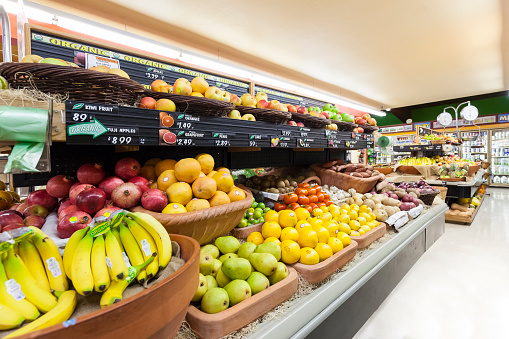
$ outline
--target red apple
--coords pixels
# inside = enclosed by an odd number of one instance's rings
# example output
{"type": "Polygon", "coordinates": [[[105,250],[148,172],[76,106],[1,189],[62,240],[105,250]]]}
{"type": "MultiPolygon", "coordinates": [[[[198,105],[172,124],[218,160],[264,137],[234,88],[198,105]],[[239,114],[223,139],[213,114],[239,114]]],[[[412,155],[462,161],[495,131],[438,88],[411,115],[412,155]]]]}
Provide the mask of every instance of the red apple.
{"type": "Polygon", "coordinates": [[[355,120],[355,123],[360,125],[364,125],[368,122],[365,119],[357,117],[355,120]]]}
{"type": "Polygon", "coordinates": [[[27,202],[24,202],[17,206],[16,211],[18,211],[22,216],[23,211],[29,206],[27,202]]]}
{"type": "Polygon", "coordinates": [[[115,176],[110,176],[105,179],[99,184],[99,188],[103,190],[106,194],[107,199],[111,199],[111,194],[115,188],[124,183],[125,182],[121,179],[115,176]]]}
{"type": "Polygon", "coordinates": [[[73,212],[80,211],[78,207],[75,205],[69,205],[59,212],[58,215],[59,220],[61,220],[62,217],[68,214],[73,212]]]}
{"type": "Polygon", "coordinates": [[[24,227],[26,226],[22,223],[17,223],[15,224],[11,224],[4,227],[0,227],[3,233],[4,232],[5,232],[13,230],[19,228],[24,227]]]}
{"type": "Polygon", "coordinates": [[[263,100],[258,101],[256,107],[259,108],[268,108],[269,102],[266,102],[268,101],[261,99],[263,100]]]}
{"type": "Polygon", "coordinates": [[[9,210],[17,210],[17,209],[21,203],[16,203],[12,205],[9,207],[9,210]]]}
{"type": "Polygon", "coordinates": [[[360,131],[357,133],[364,133],[364,129],[362,127],[358,127],[358,131],[360,131]]]}
{"type": "Polygon", "coordinates": [[[42,216],[38,215],[30,215],[24,219],[24,225],[27,226],[34,226],[40,229],[41,229],[45,222],[45,220],[42,216]]]}
{"type": "Polygon", "coordinates": [[[120,208],[115,206],[108,206],[106,207],[105,207],[100,210],[95,214],[94,218],[96,218],[100,216],[104,216],[105,213],[110,213],[110,214],[115,211],[120,210],[120,208]]]}
{"type": "Polygon", "coordinates": [[[106,199],[106,195],[104,191],[99,188],[94,188],[80,192],[76,198],[76,205],[80,210],[90,214],[95,213],[100,210],[104,206],[106,199]]]}
{"type": "Polygon", "coordinates": [[[278,110],[280,109],[280,105],[279,101],[275,100],[271,100],[268,104],[267,108],[269,109],[278,110]]]}
{"type": "Polygon", "coordinates": [[[142,108],[155,109],[156,100],[154,98],[150,97],[145,97],[141,99],[138,107],[142,108]]]}
{"type": "Polygon", "coordinates": [[[288,112],[296,113],[297,111],[296,107],[290,104],[285,105],[287,106],[288,112]]]}
{"type": "Polygon", "coordinates": [[[78,212],[73,212],[64,216],[59,222],[57,226],[57,232],[59,237],[63,239],[68,238],[77,230],[85,228],[88,224],[92,222],[92,217],[88,214],[81,211],[76,211],[78,212]]]}
{"type": "Polygon", "coordinates": [[[69,193],[69,197],[72,204],[76,204],[76,198],[78,194],[85,190],[88,190],[96,187],[94,185],[86,184],[78,184],[80,185],[75,185],[72,187],[71,188],[69,193]]]}
{"type": "Polygon", "coordinates": [[[297,126],[297,123],[294,121],[290,121],[289,120],[288,125],[297,126]]]}
{"type": "Polygon", "coordinates": [[[325,111],[324,111],[320,113],[321,117],[326,118],[324,119],[329,119],[329,114],[325,111]]]}
{"type": "Polygon", "coordinates": [[[50,211],[51,211],[57,207],[58,202],[57,198],[50,196],[45,189],[41,189],[43,190],[38,190],[33,192],[28,195],[27,201],[28,205],[41,205],[45,207],[50,211]]]}
{"type": "Polygon", "coordinates": [[[23,218],[20,216],[14,213],[7,213],[0,215],[0,226],[3,228],[9,225],[22,224],[23,224],[23,218]]]}
{"type": "Polygon", "coordinates": [[[133,178],[132,178],[127,182],[131,182],[135,184],[144,192],[150,189],[150,185],[149,181],[146,178],[138,176],[133,178]]]}
{"type": "Polygon", "coordinates": [[[301,113],[304,114],[308,113],[308,111],[306,107],[301,106],[297,108],[297,113],[301,113]]]}
{"type": "Polygon", "coordinates": [[[371,118],[370,114],[365,114],[361,117],[366,120],[370,118],[371,118]]]}
{"type": "Polygon", "coordinates": [[[23,217],[26,218],[29,216],[33,215],[37,215],[43,217],[41,218],[46,218],[48,214],[48,212],[47,208],[41,205],[34,205],[27,207],[23,212],[23,217]]]}
{"type": "Polygon", "coordinates": [[[305,126],[302,122],[298,122],[297,125],[297,126],[301,127],[305,127],[305,126]]]}
{"type": "Polygon", "coordinates": [[[373,118],[368,118],[367,121],[368,124],[372,126],[377,126],[377,121],[373,118]]]}

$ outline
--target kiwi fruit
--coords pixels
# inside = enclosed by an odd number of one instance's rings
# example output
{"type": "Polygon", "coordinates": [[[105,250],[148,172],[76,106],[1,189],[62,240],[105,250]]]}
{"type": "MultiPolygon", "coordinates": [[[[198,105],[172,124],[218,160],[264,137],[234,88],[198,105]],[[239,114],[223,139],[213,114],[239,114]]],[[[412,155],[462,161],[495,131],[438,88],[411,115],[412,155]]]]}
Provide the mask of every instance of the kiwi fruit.
{"type": "Polygon", "coordinates": [[[296,181],[291,181],[290,184],[290,186],[294,188],[298,187],[298,185],[296,181]]]}
{"type": "Polygon", "coordinates": [[[247,180],[246,185],[248,187],[253,187],[254,184],[252,180],[247,180]]]}
{"type": "Polygon", "coordinates": [[[290,183],[288,179],[286,179],[283,181],[285,185],[285,187],[289,187],[290,185],[290,183]]]}
{"type": "Polygon", "coordinates": [[[286,193],[286,192],[285,188],[279,188],[279,192],[282,194],[286,193]]]}
{"type": "Polygon", "coordinates": [[[284,188],[285,186],[285,185],[284,181],[280,180],[276,183],[276,187],[279,188],[284,188]]]}
{"type": "Polygon", "coordinates": [[[262,190],[262,188],[259,184],[255,184],[252,188],[258,190],[262,190]]]}
{"type": "Polygon", "coordinates": [[[256,176],[252,178],[253,183],[258,185],[261,184],[262,180],[262,178],[257,176],[256,176]]]}
{"type": "Polygon", "coordinates": [[[271,186],[270,183],[270,181],[265,181],[267,180],[263,181],[262,180],[261,186],[265,188],[267,188],[271,186]]]}

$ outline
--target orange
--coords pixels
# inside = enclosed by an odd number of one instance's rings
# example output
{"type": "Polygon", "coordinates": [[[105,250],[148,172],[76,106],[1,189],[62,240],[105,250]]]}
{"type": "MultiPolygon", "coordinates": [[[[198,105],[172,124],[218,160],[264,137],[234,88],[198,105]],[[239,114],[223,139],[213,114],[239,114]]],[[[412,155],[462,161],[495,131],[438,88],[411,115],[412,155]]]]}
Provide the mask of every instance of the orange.
{"type": "Polygon", "coordinates": [[[174,169],[177,180],[182,181],[188,183],[193,183],[199,176],[201,172],[201,168],[200,164],[196,159],[190,158],[184,158],[177,162],[174,169]]]}
{"type": "Polygon", "coordinates": [[[337,237],[342,243],[344,247],[346,247],[351,244],[351,239],[347,234],[343,232],[339,232],[337,236],[337,237]]]}
{"type": "Polygon", "coordinates": [[[266,238],[263,243],[274,242],[278,244],[278,246],[281,242],[278,238],[274,237],[268,237],[270,238],[266,238]]]}
{"type": "Polygon", "coordinates": [[[159,161],[155,166],[155,170],[156,174],[158,177],[166,170],[174,170],[176,162],[175,160],[171,159],[166,159],[159,161]]]}
{"type": "Polygon", "coordinates": [[[162,213],[167,214],[171,214],[186,213],[187,211],[186,207],[181,204],[177,203],[169,203],[162,211],[162,213]]]}
{"type": "Polygon", "coordinates": [[[299,233],[295,228],[291,227],[287,227],[283,229],[282,230],[280,237],[281,241],[283,242],[287,240],[291,240],[295,242],[297,242],[299,237],[299,233]]]}
{"type": "Polygon", "coordinates": [[[192,190],[195,197],[202,199],[209,199],[216,193],[217,189],[217,185],[215,180],[211,178],[205,177],[199,177],[193,182],[192,186],[192,190]]]}
{"type": "Polygon", "coordinates": [[[210,154],[203,153],[199,154],[194,158],[199,162],[199,163],[201,167],[201,171],[205,174],[207,174],[213,171],[214,165],[215,164],[214,159],[210,154]]]}
{"type": "Polygon", "coordinates": [[[177,178],[176,180],[174,173],[174,170],[166,170],[158,177],[157,182],[157,186],[160,190],[165,191],[173,184],[177,182],[177,178]]]}
{"type": "Polygon", "coordinates": [[[228,194],[229,197],[231,202],[233,202],[245,199],[246,198],[246,194],[245,193],[242,189],[239,188],[234,186],[230,192],[228,194]]]}
{"type": "Polygon", "coordinates": [[[302,247],[310,247],[314,248],[318,243],[318,238],[317,233],[313,230],[306,229],[301,232],[300,231],[298,243],[302,247]]]}
{"type": "Polygon", "coordinates": [[[311,230],[313,229],[311,225],[311,224],[306,221],[300,221],[296,224],[295,228],[298,232],[299,234],[306,229],[311,230]]]}
{"type": "Polygon", "coordinates": [[[261,233],[259,232],[253,232],[247,237],[246,241],[254,243],[255,245],[259,245],[263,243],[264,239],[261,233]]]}
{"type": "Polygon", "coordinates": [[[205,199],[197,199],[195,198],[186,204],[186,207],[187,211],[191,211],[203,209],[210,208],[210,206],[209,202],[205,199]]]}
{"type": "Polygon", "coordinates": [[[361,227],[362,226],[366,225],[367,222],[365,218],[364,217],[360,217],[357,219],[357,223],[358,221],[361,227]]]}
{"type": "Polygon", "coordinates": [[[351,220],[349,224],[349,225],[351,229],[351,230],[355,231],[359,230],[361,226],[359,222],[356,220],[351,220]]]}
{"type": "Polygon", "coordinates": [[[282,230],[278,223],[271,221],[273,222],[265,222],[262,226],[261,233],[264,238],[268,238],[273,237],[278,238],[281,236],[282,230]]]}
{"type": "Polygon", "coordinates": [[[169,187],[166,191],[168,197],[169,203],[177,203],[185,205],[193,198],[193,193],[191,187],[188,183],[182,182],[176,182],[169,187]]]}
{"type": "Polygon", "coordinates": [[[351,230],[350,226],[348,224],[344,223],[340,223],[339,226],[339,231],[342,232],[347,233],[345,234],[350,234],[351,230]]]}
{"type": "Polygon", "coordinates": [[[148,160],[144,163],[146,164],[144,165],[153,166],[155,167],[156,164],[162,160],[163,159],[157,158],[152,158],[148,160]]]}
{"type": "Polygon", "coordinates": [[[217,172],[211,177],[216,181],[217,185],[217,189],[224,192],[230,192],[234,185],[234,183],[233,179],[229,173],[220,171],[222,172],[217,172]]]}
{"type": "Polygon", "coordinates": [[[273,210],[269,210],[271,211],[266,212],[264,216],[264,220],[267,221],[273,221],[278,222],[278,217],[279,217],[277,212],[273,210]]]}
{"type": "Polygon", "coordinates": [[[218,173],[216,171],[212,171],[205,176],[212,178],[212,176],[216,173],[218,173]]]}
{"type": "Polygon", "coordinates": [[[310,213],[307,209],[300,207],[296,209],[295,212],[299,221],[304,220],[310,219],[311,218],[310,213]]]}
{"type": "Polygon", "coordinates": [[[324,227],[319,227],[314,229],[317,234],[318,242],[323,243],[327,243],[330,237],[329,231],[324,227]]]}
{"type": "Polygon", "coordinates": [[[329,240],[328,244],[331,248],[334,254],[342,250],[343,248],[343,244],[340,239],[339,239],[336,237],[331,237],[329,240]]]}
{"type": "Polygon", "coordinates": [[[298,221],[297,216],[295,212],[291,210],[282,210],[280,214],[279,215],[278,222],[281,227],[295,227],[298,221]]]}
{"type": "Polygon", "coordinates": [[[220,172],[226,172],[230,174],[230,170],[228,168],[224,167],[219,167],[215,169],[215,171],[220,172]]]}
{"type": "Polygon", "coordinates": [[[326,243],[324,243],[320,242],[320,244],[319,242],[315,248],[315,251],[318,253],[319,257],[319,261],[321,262],[329,258],[333,255],[333,251],[331,247],[326,243]]]}
{"type": "Polygon", "coordinates": [[[209,202],[211,207],[217,206],[225,204],[230,203],[230,200],[228,196],[225,192],[221,191],[216,191],[216,192],[213,197],[209,199],[209,202]]]}
{"type": "MultiPolygon", "coordinates": [[[[283,241],[282,241],[280,246],[281,248],[281,261],[282,261],[287,264],[292,264],[297,262],[300,258],[300,246],[294,241],[288,239],[283,241]]],[[[290,228],[286,228],[285,230],[288,229],[292,229],[290,228]]]]}
{"type": "Polygon", "coordinates": [[[320,259],[318,254],[313,248],[309,247],[305,247],[300,249],[300,257],[299,262],[303,264],[310,265],[316,264],[319,263],[320,259]]]}
{"type": "Polygon", "coordinates": [[[155,166],[149,165],[145,165],[141,167],[140,172],[140,176],[141,176],[150,181],[154,181],[157,180],[157,176],[155,172],[155,166]]]}
{"type": "Polygon", "coordinates": [[[358,211],[352,210],[348,213],[349,218],[352,220],[356,220],[358,217],[358,213],[356,212],[358,211]]]}

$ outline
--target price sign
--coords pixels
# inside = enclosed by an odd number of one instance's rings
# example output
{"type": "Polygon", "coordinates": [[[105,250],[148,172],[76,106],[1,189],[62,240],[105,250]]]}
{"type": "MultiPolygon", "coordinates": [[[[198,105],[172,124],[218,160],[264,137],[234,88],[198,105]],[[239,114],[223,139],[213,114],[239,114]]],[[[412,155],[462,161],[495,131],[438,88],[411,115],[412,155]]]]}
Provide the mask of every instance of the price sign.
{"type": "Polygon", "coordinates": [[[279,147],[285,148],[289,148],[290,146],[288,142],[280,142],[279,145],[279,147]]]}
{"type": "Polygon", "coordinates": [[[282,133],[283,136],[291,136],[291,131],[285,130],[283,130],[282,133]]]}
{"type": "Polygon", "coordinates": [[[190,122],[183,122],[179,121],[176,123],[176,127],[180,129],[194,129],[194,127],[192,123],[190,122]]]}
{"type": "Polygon", "coordinates": [[[129,136],[123,136],[119,137],[115,136],[108,136],[107,140],[108,142],[109,143],[115,145],[128,145],[132,143],[133,142],[133,138],[129,136]]]}
{"type": "Polygon", "coordinates": [[[161,69],[159,69],[151,67],[147,67],[146,69],[145,76],[147,79],[154,80],[164,80],[165,76],[164,75],[164,71],[161,69]]]}
{"type": "Polygon", "coordinates": [[[86,113],[80,113],[74,112],[73,114],[72,112],[72,116],[71,120],[74,122],[91,122],[94,120],[94,116],[92,114],[86,113]]]}
{"type": "Polygon", "coordinates": [[[249,140],[249,147],[258,147],[258,145],[257,141],[253,140],[249,140]]]}
{"type": "Polygon", "coordinates": [[[188,146],[192,145],[193,141],[192,139],[177,139],[177,145],[182,146],[188,146]]]}
{"type": "Polygon", "coordinates": [[[228,140],[215,140],[215,146],[222,147],[226,147],[230,146],[230,141],[228,140]]]}

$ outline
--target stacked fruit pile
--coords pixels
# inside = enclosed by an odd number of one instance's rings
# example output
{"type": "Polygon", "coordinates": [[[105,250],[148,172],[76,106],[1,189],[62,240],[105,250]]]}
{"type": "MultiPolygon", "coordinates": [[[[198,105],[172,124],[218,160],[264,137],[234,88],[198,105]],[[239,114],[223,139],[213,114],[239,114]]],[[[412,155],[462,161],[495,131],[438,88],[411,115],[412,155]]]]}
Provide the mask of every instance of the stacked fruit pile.
{"type": "Polygon", "coordinates": [[[285,264],[279,261],[282,257],[281,248],[275,243],[269,243],[257,245],[251,242],[241,244],[236,238],[229,236],[216,238],[214,245],[210,244],[202,247],[200,255],[200,275],[199,286],[192,302],[201,302],[201,311],[208,313],[217,313],[237,304],[277,283],[287,277],[289,272],[285,264]]]}
{"type": "Polygon", "coordinates": [[[413,158],[405,158],[398,161],[399,166],[400,165],[408,166],[423,165],[431,165],[435,164],[435,159],[433,158],[423,157],[415,158],[411,157],[413,158]]]}
{"type": "Polygon", "coordinates": [[[334,203],[330,200],[330,195],[322,192],[321,190],[321,186],[317,185],[312,186],[308,183],[300,183],[293,193],[288,194],[284,196],[284,203],[277,203],[274,210],[279,211],[287,209],[295,210],[302,207],[306,209],[310,212],[317,208],[329,206],[334,203]]]}
{"type": "Polygon", "coordinates": [[[241,228],[251,226],[255,224],[259,224],[264,222],[264,214],[272,210],[265,206],[264,202],[257,203],[253,197],[253,202],[250,208],[246,212],[244,216],[236,227],[241,228]]]}

